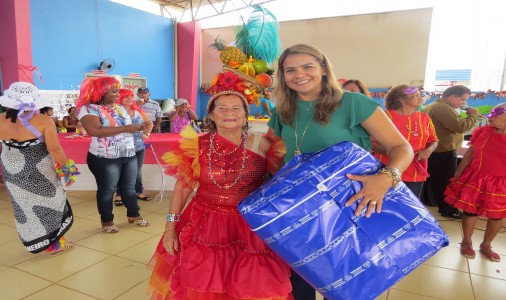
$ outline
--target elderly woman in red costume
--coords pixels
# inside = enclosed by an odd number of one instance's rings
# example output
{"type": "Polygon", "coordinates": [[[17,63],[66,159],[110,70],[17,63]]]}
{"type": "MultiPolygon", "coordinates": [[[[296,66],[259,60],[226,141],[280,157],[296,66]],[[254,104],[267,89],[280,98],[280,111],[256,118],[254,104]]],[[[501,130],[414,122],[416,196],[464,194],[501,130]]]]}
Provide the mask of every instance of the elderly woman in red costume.
{"type": "Polygon", "coordinates": [[[501,256],[492,249],[491,244],[503,226],[503,220],[506,216],[506,103],[501,103],[492,109],[488,117],[490,125],[477,128],[473,131],[470,146],[459,165],[452,181],[445,191],[445,201],[464,211],[462,222],[463,237],[460,248],[461,255],[471,259],[475,259],[475,251],[472,245],[472,236],[479,216],[487,218],[486,229],[479,250],[485,257],[494,262],[500,262],[501,256]]]}
{"type": "Polygon", "coordinates": [[[218,75],[210,89],[212,95],[209,101],[205,123],[208,133],[198,136],[189,126],[182,131],[183,139],[178,150],[165,154],[163,158],[170,166],[166,170],[177,178],[165,226],[165,231],[152,260],[154,268],[150,283],[150,290],[154,299],[291,299],[290,271],[287,265],[252,232],[239,212],[237,206],[240,201],[262,184],[268,167],[267,159],[272,143],[265,137],[248,132],[247,118],[251,101],[257,96],[242,78],[229,71],[218,75]],[[189,196],[198,185],[196,194],[185,209],[189,196]]]}
{"type": "Polygon", "coordinates": [[[119,97],[120,83],[112,77],[97,77],[99,78],[85,79],[82,83],[77,105],[79,112],[78,117],[87,133],[92,136],[92,139],[87,157],[87,165],[96,179],[97,189],[97,205],[101,220],[102,230],[106,233],[115,233],[119,230],[114,223],[113,205],[112,201],[115,188],[118,187],[121,192],[123,203],[127,209],[127,216],[128,222],[143,227],[149,226],[149,222],[140,216],[135,189],[135,184],[138,168],[135,153],[133,134],[144,130],[145,124],[133,124],[130,116],[124,108],[116,103],[119,97]]]}

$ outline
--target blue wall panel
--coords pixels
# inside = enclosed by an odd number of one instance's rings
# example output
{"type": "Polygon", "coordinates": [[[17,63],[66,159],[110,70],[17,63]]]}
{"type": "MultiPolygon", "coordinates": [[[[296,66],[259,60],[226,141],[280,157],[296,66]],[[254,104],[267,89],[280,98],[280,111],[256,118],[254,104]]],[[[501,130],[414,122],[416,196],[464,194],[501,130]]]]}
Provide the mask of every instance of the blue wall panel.
{"type": "Polygon", "coordinates": [[[103,59],[110,58],[115,60],[115,68],[109,73],[126,76],[131,72],[140,73],[141,77],[146,77],[153,98],[174,98],[174,25],[172,20],[105,0],[31,0],[31,20],[33,65],[38,66],[43,76],[44,84],[35,79],[35,83],[40,89],[51,90],[61,90],[76,89],[84,77],[84,73],[91,73],[103,59]]]}

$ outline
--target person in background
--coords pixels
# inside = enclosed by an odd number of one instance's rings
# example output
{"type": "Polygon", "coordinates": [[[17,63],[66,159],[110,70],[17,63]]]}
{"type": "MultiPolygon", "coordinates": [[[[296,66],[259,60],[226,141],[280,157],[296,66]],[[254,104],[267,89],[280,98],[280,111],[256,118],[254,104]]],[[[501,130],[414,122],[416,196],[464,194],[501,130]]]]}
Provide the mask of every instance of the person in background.
{"type": "Polygon", "coordinates": [[[445,201],[450,204],[464,211],[462,222],[463,237],[460,248],[461,255],[471,259],[475,259],[475,251],[472,245],[472,236],[479,216],[487,218],[487,223],[482,243],[479,247],[481,253],[490,260],[498,263],[501,259],[499,254],[492,250],[491,243],[499,232],[506,216],[506,103],[501,103],[493,108],[488,116],[489,122],[488,126],[479,127],[474,130],[470,141],[471,145],[465,154],[455,173],[453,178],[445,193],[445,201]]]}
{"type": "Polygon", "coordinates": [[[180,133],[184,127],[191,124],[191,122],[197,120],[198,118],[197,114],[191,110],[190,106],[187,100],[183,98],[178,98],[175,102],[175,111],[170,114],[169,119],[171,123],[170,129],[171,127],[171,133],[180,133]]]}
{"type": "Polygon", "coordinates": [[[459,210],[444,201],[444,192],[454,174],[457,169],[457,156],[456,152],[462,145],[464,138],[464,133],[472,129],[477,121],[478,113],[477,109],[470,107],[466,110],[467,117],[462,119],[456,109],[466,104],[466,100],[470,97],[471,92],[467,87],[460,85],[450,87],[444,91],[441,98],[426,106],[422,111],[428,114],[434,125],[439,142],[437,147],[431,155],[428,161],[428,172],[430,176],[427,181],[427,190],[431,192],[431,196],[425,197],[427,202],[434,202],[439,208],[439,213],[444,217],[460,219],[463,215],[459,210]]]}
{"type": "Polygon", "coordinates": [[[57,130],[60,128],[58,118],[55,116],[54,115],[53,108],[48,106],[47,106],[45,107],[44,107],[39,110],[40,114],[46,115],[47,116],[51,118],[55,124],[57,130]]]}
{"type": "Polygon", "coordinates": [[[39,90],[32,84],[24,82],[15,82],[5,91],[5,95],[0,97],[0,104],[8,110],[0,115],[0,139],[3,145],[0,157],[0,164],[9,196],[14,208],[15,223],[19,236],[27,251],[34,253],[45,251],[51,256],[58,255],[73,249],[74,245],[66,242],[64,235],[71,227],[73,223],[73,214],[60,179],[62,176],[67,187],[73,184],[78,173],[73,161],[68,159],[59,142],[54,122],[50,117],[33,112],[51,101],[39,95],[39,90]]]}
{"type": "Polygon", "coordinates": [[[140,216],[135,189],[138,168],[133,137],[134,133],[145,131],[145,124],[133,124],[130,115],[122,106],[116,104],[119,97],[120,82],[111,77],[86,78],[81,84],[80,93],[77,103],[78,118],[86,131],[92,138],[87,158],[87,164],[96,181],[97,187],[97,205],[101,220],[102,230],[106,233],[115,233],[120,231],[114,223],[113,204],[114,190],[118,187],[122,196],[122,201],[127,209],[127,218],[129,223],[144,227],[149,226],[149,222],[140,216]]]}
{"type": "Polygon", "coordinates": [[[371,95],[364,83],[357,79],[349,79],[351,80],[347,80],[342,84],[342,88],[347,91],[353,92],[357,92],[365,95],[371,99],[371,95]]]}
{"type": "Polygon", "coordinates": [[[71,107],[67,110],[68,114],[68,115],[63,117],[63,127],[66,128],[67,132],[75,132],[79,125],[79,122],[77,118],[77,110],[75,107],[71,107]]]}
{"type": "Polygon", "coordinates": [[[167,153],[162,157],[168,165],[167,172],[177,178],[163,236],[150,263],[154,267],[149,286],[153,299],[241,299],[286,300],[291,299],[290,271],[288,267],[250,228],[238,210],[239,202],[262,184],[272,155],[267,153],[271,146],[271,141],[263,136],[248,132],[247,121],[250,103],[243,92],[244,79],[229,71],[219,75],[228,78],[236,78],[232,87],[225,83],[215,90],[208,103],[205,134],[199,135],[187,126],[183,131],[179,149],[167,153]],[[196,193],[190,202],[189,197],[195,187],[196,193]]]}
{"type": "MultiPolygon", "coordinates": [[[[424,182],[429,175],[427,171],[428,159],[437,146],[438,142],[434,127],[428,115],[416,110],[425,102],[419,91],[416,87],[405,85],[400,85],[387,92],[385,99],[386,113],[398,130],[410,144],[413,149],[415,156],[411,163],[402,175],[402,180],[411,191],[419,198],[422,191],[424,182]]],[[[375,156],[382,162],[387,165],[389,158],[385,148],[375,141],[372,141],[372,149],[375,156]]]]}
{"type": "MultiPolygon", "coordinates": [[[[117,103],[122,106],[128,113],[132,120],[132,124],[136,124],[141,125],[145,123],[144,130],[133,134],[135,151],[135,157],[136,155],[138,169],[135,188],[138,200],[149,201],[152,199],[144,194],[143,193],[142,174],[142,170],[145,154],[145,141],[150,135],[151,131],[153,128],[153,124],[149,118],[142,109],[139,108],[135,102],[133,91],[126,89],[120,89],[119,93],[120,95],[117,103]]],[[[114,202],[116,206],[122,206],[123,204],[121,198],[121,193],[117,188],[116,193],[116,197],[114,202]]]]}
{"type": "Polygon", "coordinates": [[[274,103],[271,100],[270,102],[271,92],[266,92],[265,95],[265,97],[261,97],[260,100],[260,110],[261,108],[260,114],[260,118],[270,118],[272,115],[272,111],[275,107],[274,103]]]}
{"type": "Polygon", "coordinates": [[[144,87],[140,87],[137,92],[138,100],[138,105],[147,115],[153,123],[154,127],[152,131],[156,133],[160,133],[161,129],[162,113],[161,108],[158,102],[150,99],[150,92],[148,88],[144,87]]]}
{"type": "MultiPolygon", "coordinates": [[[[401,174],[409,165],[413,158],[413,152],[411,147],[376,103],[361,93],[343,92],[334,75],[331,63],[319,49],[307,44],[297,44],[286,49],[278,59],[277,84],[274,90],[274,95],[277,101],[275,110],[268,124],[270,133],[282,138],[286,145],[285,163],[301,153],[318,151],[342,141],[351,141],[367,150],[371,148],[371,136],[387,149],[390,158],[388,164],[375,175],[370,176],[346,175],[352,180],[363,182],[363,188],[354,195],[346,202],[346,207],[361,199],[355,213],[358,216],[364,208],[368,218],[373,212],[380,213],[384,195],[390,187],[397,185],[401,178],[401,174]]],[[[315,299],[315,290],[296,273],[292,272],[293,293],[296,300],[308,300],[315,299]]]]}

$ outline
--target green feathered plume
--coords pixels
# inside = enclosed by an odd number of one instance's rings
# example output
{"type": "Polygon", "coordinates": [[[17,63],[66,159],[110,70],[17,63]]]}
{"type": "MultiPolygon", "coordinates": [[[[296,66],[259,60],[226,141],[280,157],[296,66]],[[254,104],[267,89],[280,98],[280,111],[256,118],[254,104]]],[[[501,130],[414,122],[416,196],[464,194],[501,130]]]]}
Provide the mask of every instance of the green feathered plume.
{"type": "Polygon", "coordinates": [[[246,57],[252,56],[256,59],[260,59],[264,60],[269,64],[277,59],[281,53],[281,44],[278,35],[279,24],[275,16],[268,10],[256,4],[253,11],[246,22],[243,21],[243,25],[236,28],[236,46],[244,52],[248,56],[246,57]]]}

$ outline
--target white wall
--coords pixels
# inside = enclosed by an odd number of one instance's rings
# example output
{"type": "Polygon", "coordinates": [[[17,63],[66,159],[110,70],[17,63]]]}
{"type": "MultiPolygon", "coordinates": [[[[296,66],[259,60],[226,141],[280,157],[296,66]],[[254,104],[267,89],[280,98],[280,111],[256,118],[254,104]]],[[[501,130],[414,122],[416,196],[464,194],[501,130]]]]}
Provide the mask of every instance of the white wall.
{"type": "MultiPolygon", "coordinates": [[[[280,22],[280,39],[284,48],[297,43],[307,43],[318,47],[327,55],[334,65],[334,70],[338,78],[349,78],[360,79],[370,88],[383,88],[390,85],[424,81],[432,13],[431,8],[413,10],[373,14],[317,19],[280,22]]],[[[208,47],[218,35],[228,43],[232,43],[235,37],[234,27],[203,29],[202,40],[202,54],[201,83],[208,83],[221,68],[221,62],[217,51],[208,47]]]]}

